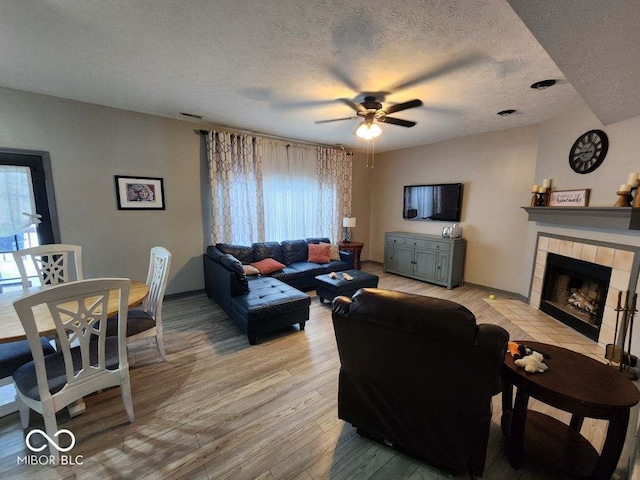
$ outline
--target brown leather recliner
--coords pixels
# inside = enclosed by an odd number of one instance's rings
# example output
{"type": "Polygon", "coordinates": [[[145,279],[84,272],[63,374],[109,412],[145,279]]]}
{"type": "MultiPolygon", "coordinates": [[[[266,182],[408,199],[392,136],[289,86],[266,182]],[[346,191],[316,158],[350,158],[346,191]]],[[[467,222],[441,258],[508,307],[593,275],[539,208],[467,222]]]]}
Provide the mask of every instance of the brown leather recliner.
{"type": "Polygon", "coordinates": [[[341,365],[339,380],[338,413],[340,418],[356,427],[360,433],[422,458],[431,464],[452,473],[468,472],[476,476],[483,476],[492,411],[491,398],[501,390],[500,373],[509,338],[508,332],[499,326],[487,324],[476,325],[475,316],[466,307],[450,301],[388,290],[363,288],[351,298],[337,297],[333,302],[333,321],[341,365]]]}

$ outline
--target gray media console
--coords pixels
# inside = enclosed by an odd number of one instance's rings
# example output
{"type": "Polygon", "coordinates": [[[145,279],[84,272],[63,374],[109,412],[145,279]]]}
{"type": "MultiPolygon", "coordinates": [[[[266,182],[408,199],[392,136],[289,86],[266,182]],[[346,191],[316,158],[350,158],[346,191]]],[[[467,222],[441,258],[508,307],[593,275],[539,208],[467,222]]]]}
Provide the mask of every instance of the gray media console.
{"type": "Polygon", "coordinates": [[[386,232],[385,240],[384,271],[393,273],[444,286],[449,289],[463,284],[463,271],[466,246],[466,240],[462,238],[449,239],[434,235],[400,232],[386,232]]]}

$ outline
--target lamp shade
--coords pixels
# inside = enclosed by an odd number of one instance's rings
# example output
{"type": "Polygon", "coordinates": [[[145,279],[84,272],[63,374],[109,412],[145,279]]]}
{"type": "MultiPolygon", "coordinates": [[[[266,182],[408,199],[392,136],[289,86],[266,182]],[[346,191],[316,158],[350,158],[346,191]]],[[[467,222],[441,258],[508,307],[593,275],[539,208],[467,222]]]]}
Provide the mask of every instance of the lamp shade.
{"type": "Polygon", "coordinates": [[[351,228],[356,227],[356,218],[354,217],[344,217],[343,219],[342,226],[344,227],[351,228]]]}

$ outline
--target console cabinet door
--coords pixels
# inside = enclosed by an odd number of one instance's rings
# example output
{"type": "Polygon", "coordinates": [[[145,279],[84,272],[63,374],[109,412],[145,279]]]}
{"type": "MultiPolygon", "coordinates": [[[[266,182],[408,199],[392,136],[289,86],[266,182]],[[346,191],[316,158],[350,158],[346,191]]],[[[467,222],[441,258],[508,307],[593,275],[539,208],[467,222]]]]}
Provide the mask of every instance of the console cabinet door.
{"type": "Polygon", "coordinates": [[[385,245],[385,249],[384,266],[386,271],[397,271],[396,262],[396,243],[389,242],[385,245]]]}
{"type": "Polygon", "coordinates": [[[426,250],[416,249],[415,254],[416,261],[415,268],[415,275],[426,280],[436,280],[437,254],[434,250],[426,250]]]}
{"type": "Polygon", "coordinates": [[[414,248],[402,245],[398,245],[396,248],[396,271],[406,274],[410,275],[414,275],[414,248]]]}
{"type": "Polygon", "coordinates": [[[435,275],[435,281],[441,282],[448,283],[450,279],[449,266],[449,254],[438,252],[436,264],[435,275]]]}

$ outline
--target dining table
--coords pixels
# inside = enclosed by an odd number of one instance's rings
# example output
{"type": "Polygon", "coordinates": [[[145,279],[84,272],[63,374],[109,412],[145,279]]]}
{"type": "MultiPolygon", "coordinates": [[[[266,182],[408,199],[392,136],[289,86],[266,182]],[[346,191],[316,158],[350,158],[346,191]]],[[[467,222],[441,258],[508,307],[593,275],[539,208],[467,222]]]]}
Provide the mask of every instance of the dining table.
{"type": "MultiPolygon", "coordinates": [[[[0,295],[0,343],[4,343],[26,339],[26,334],[19,318],[13,306],[14,302],[25,297],[39,292],[49,287],[36,286],[30,288],[13,292],[5,292],[0,295]]],[[[33,310],[38,332],[43,336],[56,336],[56,327],[47,307],[45,304],[36,306],[33,310]]],[[[149,288],[147,284],[143,282],[132,280],[129,293],[128,306],[132,307],[141,303],[148,294],[149,288]]],[[[107,316],[118,313],[119,300],[118,291],[113,289],[110,293],[107,309],[108,309],[107,316]]]]}
{"type": "MultiPolygon", "coordinates": [[[[26,339],[26,333],[12,303],[20,299],[44,290],[50,286],[35,286],[14,292],[3,292],[0,296],[0,343],[6,343],[26,339]]],[[[57,332],[54,321],[46,305],[42,304],[33,308],[34,316],[40,336],[55,337],[57,332]]],[[[143,282],[132,280],[127,303],[129,308],[140,304],[148,294],[149,286],[143,282]]],[[[119,303],[119,290],[110,291],[107,309],[107,317],[118,313],[119,303]]],[[[85,411],[85,404],[81,399],[66,407],[71,418],[79,415],[85,411]]]]}

